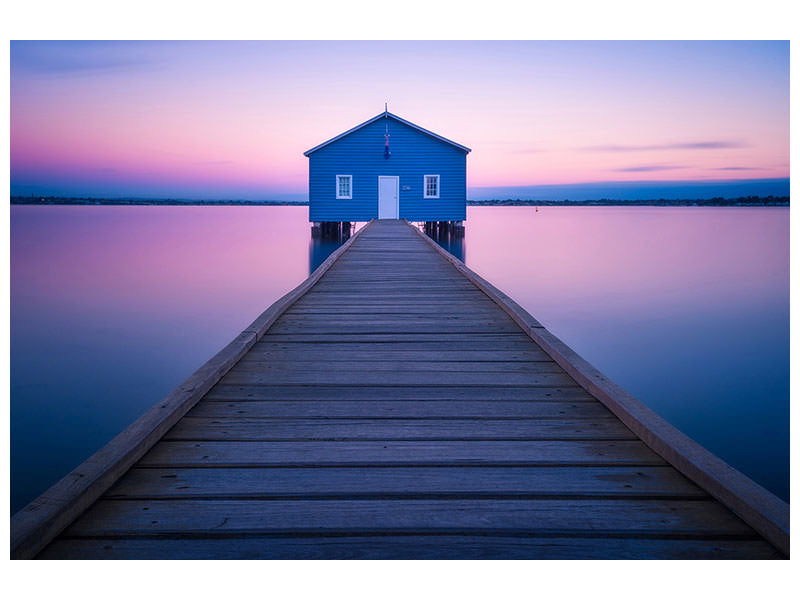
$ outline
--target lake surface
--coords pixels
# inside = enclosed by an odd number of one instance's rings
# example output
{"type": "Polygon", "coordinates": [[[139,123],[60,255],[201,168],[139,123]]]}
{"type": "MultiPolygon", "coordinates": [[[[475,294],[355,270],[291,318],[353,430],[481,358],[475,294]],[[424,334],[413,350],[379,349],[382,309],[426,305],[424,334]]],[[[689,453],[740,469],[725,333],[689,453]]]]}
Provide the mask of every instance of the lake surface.
{"type": "MultiPolygon", "coordinates": [[[[505,291],[578,352],[676,426],[775,493],[789,499],[789,365],[788,208],[540,207],[469,207],[465,240],[448,245],[465,263],[505,291]]],[[[16,511],[93,453],[174,388],[243,329],[271,303],[300,282],[338,245],[311,240],[306,207],[12,206],[11,211],[11,511],[16,511]]]]}

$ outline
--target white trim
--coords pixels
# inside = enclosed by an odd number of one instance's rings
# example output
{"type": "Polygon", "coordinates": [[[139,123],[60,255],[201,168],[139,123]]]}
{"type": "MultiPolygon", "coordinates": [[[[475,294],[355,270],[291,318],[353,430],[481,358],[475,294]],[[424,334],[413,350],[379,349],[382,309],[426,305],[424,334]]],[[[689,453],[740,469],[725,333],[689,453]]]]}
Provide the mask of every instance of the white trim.
{"type": "Polygon", "coordinates": [[[440,198],[440,175],[436,174],[427,174],[423,176],[423,199],[436,199],[440,198]],[[427,179],[432,177],[436,177],[436,195],[428,195],[427,190],[427,179]]]}
{"type": "Polygon", "coordinates": [[[342,175],[336,174],[336,199],[353,199],[353,175],[342,175]],[[350,195],[340,195],[340,178],[345,178],[349,178],[349,187],[350,195]]]}

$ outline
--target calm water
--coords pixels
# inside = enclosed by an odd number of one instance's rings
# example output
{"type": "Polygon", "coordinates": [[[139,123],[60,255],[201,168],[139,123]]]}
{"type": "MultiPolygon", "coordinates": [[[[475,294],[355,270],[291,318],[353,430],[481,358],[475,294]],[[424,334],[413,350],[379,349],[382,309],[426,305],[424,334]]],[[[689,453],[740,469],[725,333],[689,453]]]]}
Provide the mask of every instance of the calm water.
{"type": "MultiPolygon", "coordinates": [[[[552,208],[469,208],[465,241],[451,247],[468,265],[505,290],[569,345],[679,428],[782,497],[788,498],[789,309],[788,284],[788,209],[600,207],[552,208]]],[[[17,207],[11,207],[11,509],[15,512],[132,422],[243,329],[270,303],[303,280],[337,245],[311,241],[306,207],[17,207]]]]}

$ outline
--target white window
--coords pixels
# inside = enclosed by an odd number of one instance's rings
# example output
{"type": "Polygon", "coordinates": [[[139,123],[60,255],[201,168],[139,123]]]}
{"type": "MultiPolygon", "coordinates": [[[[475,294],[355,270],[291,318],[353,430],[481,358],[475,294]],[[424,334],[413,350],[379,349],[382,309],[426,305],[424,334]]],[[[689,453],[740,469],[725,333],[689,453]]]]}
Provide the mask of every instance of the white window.
{"type": "Polygon", "coordinates": [[[439,185],[440,175],[424,175],[424,198],[439,198],[439,185]]]}
{"type": "Polygon", "coordinates": [[[336,199],[352,199],[352,175],[336,175],[336,199]]]}

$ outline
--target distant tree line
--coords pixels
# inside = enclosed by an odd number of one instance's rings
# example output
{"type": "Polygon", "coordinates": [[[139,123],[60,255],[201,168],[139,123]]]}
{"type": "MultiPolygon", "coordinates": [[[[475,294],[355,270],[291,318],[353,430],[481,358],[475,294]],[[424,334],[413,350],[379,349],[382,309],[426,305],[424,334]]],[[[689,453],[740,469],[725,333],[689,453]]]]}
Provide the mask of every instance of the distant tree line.
{"type": "Polygon", "coordinates": [[[770,195],[765,197],[757,196],[746,196],[734,198],[715,197],[708,199],[646,199],[622,200],[605,198],[594,200],[571,200],[567,199],[559,201],[549,200],[497,199],[483,201],[469,200],[467,204],[473,206],[782,206],[789,206],[790,197],[786,196],[774,196],[770,195]]]}
{"type": "Polygon", "coordinates": [[[40,205],[158,205],[185,206],[191,205],[238,206],[301,206],[308,205],[307,201],[294,202],[288,201],[259,201],[237,200],[211,200],[201,201],[170,199],[121,199],[61,197],[53,196],[11,196],[11,204],[40,205]]]}

